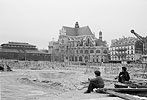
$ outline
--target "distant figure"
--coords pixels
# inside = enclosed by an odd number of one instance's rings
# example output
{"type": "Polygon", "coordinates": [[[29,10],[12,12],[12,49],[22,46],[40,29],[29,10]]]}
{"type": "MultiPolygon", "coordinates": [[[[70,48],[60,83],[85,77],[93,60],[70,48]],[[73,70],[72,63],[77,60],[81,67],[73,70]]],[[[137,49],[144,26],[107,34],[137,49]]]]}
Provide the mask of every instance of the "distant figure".
{"type": "Polygon", "coordinates": [[[12,71],[10,67],[8,67],[10,66],[6,64],[7,68],[7,71],[12,71]]]}
{"type": "Polygon", "coordinates": [[[88,93],[92,92],[94,88],[104,88],[104,82],[101,76],[101,72],[99,71],[95,71],[94,73],[96,78],[90,79],[88,77],[89,85],[87,91],[83,93],[88,93]]]}
{"type": "Polygon", "coordinates": [[[3,64],[0,64],[0,71],[4,71],[4,67],[3,64]]]}
{"type": "MultiPolygon", "coordinates": [[[[126,67],[122,67],[122,72],[120,72],[118,78],[118,82],[124,83],[130,80],[130,77],[128,71],[127,73],[127,68],[126,67]]],[[[116,79],[117,79],[117,78],[116,77],[116,79]]]]}

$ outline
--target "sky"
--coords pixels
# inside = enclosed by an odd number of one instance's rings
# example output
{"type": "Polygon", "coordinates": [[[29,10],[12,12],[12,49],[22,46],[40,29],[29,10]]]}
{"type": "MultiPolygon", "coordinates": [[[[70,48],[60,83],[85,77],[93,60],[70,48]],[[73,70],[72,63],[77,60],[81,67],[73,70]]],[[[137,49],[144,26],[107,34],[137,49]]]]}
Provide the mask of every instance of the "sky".
{"type": "Polygon", "coordinates": [[[40,49],[47,49],[48,47],[49,41],[57,41],[59,36],[59,30],[64,26],[74,27],[76,21],[78,21],[80,26],[81,27],[85,26],[89,26],[92,32],[94,32],[97,38],[98,38],[99,31],[102,31],[103,36],[103,40],[107,41],[107,42],[110,47],[112,39],[118,39],[124,37],[122,36],[129,37],[135,37],[130,31],[132,28],[137,33],[144,37],[147,36],[147,0],[0,0],[0,44],[10,42],[26,42],[35,45],[40,49]]]}

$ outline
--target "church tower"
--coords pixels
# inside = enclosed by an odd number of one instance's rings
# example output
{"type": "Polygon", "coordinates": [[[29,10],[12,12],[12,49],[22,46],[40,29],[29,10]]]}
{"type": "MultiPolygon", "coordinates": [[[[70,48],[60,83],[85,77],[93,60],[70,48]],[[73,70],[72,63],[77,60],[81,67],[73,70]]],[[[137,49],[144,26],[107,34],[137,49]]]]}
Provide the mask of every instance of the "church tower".
{"type": "Polygon", "coordinates": [[[99,38],[102,42],[102,32],[100,30],[99,34],[99,38]]]}
{"type": "Polygon", "coordinates": [[[78,22],[76,22],[75,27],[75,28],[79,28],[79,26],[78,22]]]}

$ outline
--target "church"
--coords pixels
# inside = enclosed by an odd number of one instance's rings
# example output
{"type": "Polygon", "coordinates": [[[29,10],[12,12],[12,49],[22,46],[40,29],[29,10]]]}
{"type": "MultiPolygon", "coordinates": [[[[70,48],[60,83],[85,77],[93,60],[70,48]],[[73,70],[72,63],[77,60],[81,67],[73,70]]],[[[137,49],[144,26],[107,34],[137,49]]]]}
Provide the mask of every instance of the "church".
{"type": "Polygon", "coordinates": [[[79,22],[76,22],[74,27],[63,26],[62,28],[59,32],[59,37],[58,41],[53,41],[59,46],[51,46],[53,47],[57,47],[59,48],[55,50],[56,49],[52,48],[52,56],[54,59],[55,61],[55,56],[53,54],[56,54],[56,58],[60,59],[60,61],[68,62],[81,63],[97,63],[108,62],[108,46],[106,41],[103,41],[102,37],[102,33],[100,30],[99,34],[99,38],[96,38],[95,34],[92,33],[89,27],[89,26],[80,27],[78,23],[79,22]],[[58,58],[57,56],[58,54],[58,58]]]}

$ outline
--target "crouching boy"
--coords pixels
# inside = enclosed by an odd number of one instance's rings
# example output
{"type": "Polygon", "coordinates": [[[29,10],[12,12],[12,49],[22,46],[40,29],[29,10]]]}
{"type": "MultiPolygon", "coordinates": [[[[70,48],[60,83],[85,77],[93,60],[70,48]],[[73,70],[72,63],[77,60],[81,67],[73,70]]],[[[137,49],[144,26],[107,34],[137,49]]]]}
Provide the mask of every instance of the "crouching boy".
{"type": "Polygon", "coordinates": [[[87,91],[83,93],[88,93],[92,92],[94,88],[104,88],[104,81],[101,76],[101,72],[99,71],[95,71],[94,74],[95,74],[95,78],[91,79],[87,79],[89,80],[89,85],[87,91]]]}

